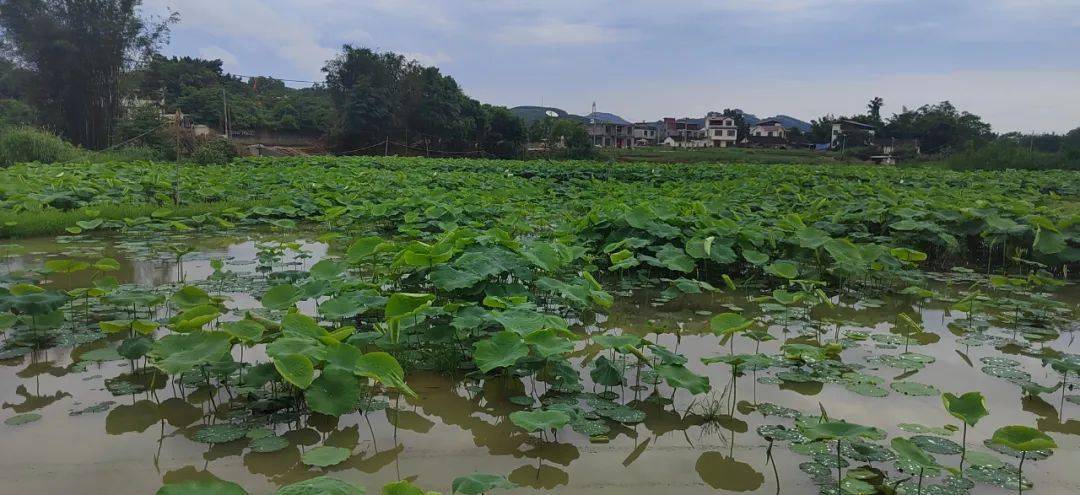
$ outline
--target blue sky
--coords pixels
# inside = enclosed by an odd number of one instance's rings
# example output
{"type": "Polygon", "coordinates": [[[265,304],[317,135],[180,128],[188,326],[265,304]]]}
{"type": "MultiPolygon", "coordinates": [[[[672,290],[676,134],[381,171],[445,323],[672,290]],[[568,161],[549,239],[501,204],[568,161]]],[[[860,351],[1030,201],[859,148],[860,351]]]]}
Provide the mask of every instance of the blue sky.
{"type": "Polygon", "coordinates": [[[783,113],[807,120],[826,114],[860,113],[873,95],[885,99],[884,114],[948,99],[960,108],[982,115],[998,131],[1065,131],[1080,126],[1080,0],[776,0],[648,1],[564,0],[474,1],[364,0],[145,0],[144,9],[149,13],[179,12],[183,20],[173,28],[169,53],[222,59],[230,73],[321,81],[320,67],[346,43],[399,52],[453,76],[469,95],[488,103],[512,106],[545,104],[584,114],[595,100],[599,110],[616,113],[632,121],[666,116],[699,116],[708,111],[735,107],[762,116],[783,113]]]}

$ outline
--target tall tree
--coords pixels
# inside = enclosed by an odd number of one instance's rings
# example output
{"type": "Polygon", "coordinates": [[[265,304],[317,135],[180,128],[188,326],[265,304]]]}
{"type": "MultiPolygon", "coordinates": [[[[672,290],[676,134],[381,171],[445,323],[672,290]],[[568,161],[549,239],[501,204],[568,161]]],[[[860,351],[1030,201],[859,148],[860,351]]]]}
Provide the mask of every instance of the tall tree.
{"type": "Polygon", "coordinates": [[[881,109],[885,101],[880,97],[875,97],[870,100],[867,106],[869,117],[874,121],[874,125],[881,126],[883,123],[881,116],[881,109]]]}
{"type": "Polygon", "coordinates": [[[36,103],[44,118],[73,142],[92,148],[100,148],[107,145],[121,102],[121,82],[123,73],[149,57],[167,38],[169,24],[177,19],[175,15],[165,20],[144,18],[139,11],[141,0],[0,0],[0,28],[15,61],[30,72],[31,83],[30,98],[36,103]]]}

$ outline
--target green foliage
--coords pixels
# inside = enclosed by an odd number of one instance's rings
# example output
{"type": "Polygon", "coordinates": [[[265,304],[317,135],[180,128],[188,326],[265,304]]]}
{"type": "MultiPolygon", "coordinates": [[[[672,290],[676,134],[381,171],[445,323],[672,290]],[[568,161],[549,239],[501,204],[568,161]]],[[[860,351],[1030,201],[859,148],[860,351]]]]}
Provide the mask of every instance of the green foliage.
{"type": "Polygon", "coordinates": [[[950,393],[946,393],[942,394],[942,400],[945,407],[949,414],[963,421],[969,426],[975,426],[978,421],[989,414],[985,404],[985,399],[980,392],[967,392],[958,397],[950,393]]]}
{"type": "Polygon", "coordinates": [[[78,154],[77,150],[72,146],[58,137],[46,131],[24,126],[22,127],[0,128],[0,166],[9,166],[16,163],[25,162],[55,163],[74,159],[78,154]]]}
{"type": "Polygon", "coordinates": [[[219,138],[207,140],[198,144],[191,156],[191,160],[196,163],[201,165],[222,164],[228,164],[237,154],[232,144],[227,139],[219,138]]]}

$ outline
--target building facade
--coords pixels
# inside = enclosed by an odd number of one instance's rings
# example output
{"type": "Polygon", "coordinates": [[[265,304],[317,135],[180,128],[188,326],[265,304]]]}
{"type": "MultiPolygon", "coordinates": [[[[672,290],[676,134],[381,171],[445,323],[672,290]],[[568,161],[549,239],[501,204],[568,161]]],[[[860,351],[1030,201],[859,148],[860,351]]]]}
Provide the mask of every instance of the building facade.
{"type": "Polygon", "coordinates": [[[738,129],[734,118],[714,113],[710,113],[705,120],[705,137],[710,147],[724,147],[735,146],[738,141],[738,129]]]}
{"type": "Polygon", "coordinates": [[[585,117],[583,122],[591,143],[596,147],[607,148],[632,148],[634,144],[634,125],[618,116],[613,114],[594,111],[585,117]]]}
{"type": "Polygon", "coordinates": [[[786,131],[781,122],[774,120],[764,120],[758,122],[751,127],[750,136],[755,137],[777,137],[783,140],[787,139],[786,131]]]}

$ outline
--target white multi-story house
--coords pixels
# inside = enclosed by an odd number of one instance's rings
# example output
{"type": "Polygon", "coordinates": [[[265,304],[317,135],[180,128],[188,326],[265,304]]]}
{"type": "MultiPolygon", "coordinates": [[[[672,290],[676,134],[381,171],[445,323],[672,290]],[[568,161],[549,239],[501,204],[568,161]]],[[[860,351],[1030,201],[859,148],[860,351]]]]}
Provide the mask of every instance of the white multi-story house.
{"type": "Polygon", "coordinates": [[[737,143],[738,137],[738,129],[734,118],[715,113],[711,113],[706,116],[705,123],[705,136],[710,147],[724,147],[733,146],[737,143]]]}
{"type": "Polygon", "coordinates": [[[756,137],[778,137],[782,139],[786,139],[786,131],[781,122],[777,120],[770,119],[757,122],[751,129],[750,135],[756,137]]]}
{"type": "Polygon", "coordinates": [[[656,125],[642,122],[633,125],[633,137],[635,146],[656,146],[658,143],[658,130],[656,125]]]}

